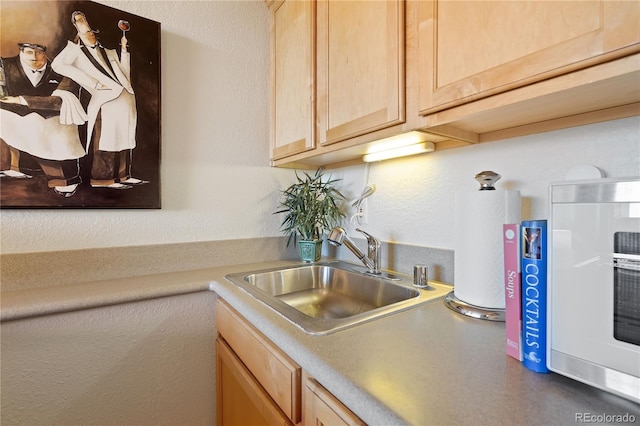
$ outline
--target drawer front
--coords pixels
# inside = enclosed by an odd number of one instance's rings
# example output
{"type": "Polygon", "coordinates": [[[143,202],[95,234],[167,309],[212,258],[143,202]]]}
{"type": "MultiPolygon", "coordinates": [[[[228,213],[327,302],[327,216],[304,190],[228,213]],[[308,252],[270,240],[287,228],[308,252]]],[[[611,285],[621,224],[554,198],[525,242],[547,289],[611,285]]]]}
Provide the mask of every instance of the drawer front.
{"type": "Polygon", "coordinates": [[[271,426],[279,425],[286,426],[293,426],[291,422],[277,406],[272,399],[265,391],[224,341],[216,339],[217,377],[217,425],[238,425],[271,426]]]}
{"type": "Polygon", "coordinates": [[[221,299],[218,299],[216,310],[216,324],[219,334],[228,344],[243,363],[274,401],[293,423],[300,422],[301,402],[301,368],[221,299]]]}

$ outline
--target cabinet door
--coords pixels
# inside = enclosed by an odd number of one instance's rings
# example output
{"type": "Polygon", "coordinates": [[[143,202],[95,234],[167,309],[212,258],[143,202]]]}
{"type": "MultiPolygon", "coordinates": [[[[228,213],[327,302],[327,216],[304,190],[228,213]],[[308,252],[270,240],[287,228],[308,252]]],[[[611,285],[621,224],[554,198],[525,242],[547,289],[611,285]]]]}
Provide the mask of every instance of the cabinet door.
{"type": "Polygon", "coordinates": [[[271,100],[271,135],[272,159],[278,159],[315,148],[315,106],[314,101],[315,77],[315,1],[303,1],[287,0],[271,5],[271,85],[272,89],[271,100]]]}
{"type": "Polygon", "coordinates": [[[501,1],[419,1],[419,110],[423,115],[467,102],[628,55],[640,50],[640,1],[537,1],[507,0],[501,1]]]}
{"type": "Polygon", "coordinates": [[[318,137],[321,144],[326,145],[401,123],[405,120],[404,92],[405,88],[404,45],[404,2],[399,0],[375,1],[333,1],[319,0],[317,6],[317,62],[317,95],[318,137]]]}
{"type": "Polygon", "coordinates": [[[217,423],[221,426],[242,426],[251,425],[256,426],[293,425],[279,409],[224,341],[216,339],[217,393],[217,423]]]}

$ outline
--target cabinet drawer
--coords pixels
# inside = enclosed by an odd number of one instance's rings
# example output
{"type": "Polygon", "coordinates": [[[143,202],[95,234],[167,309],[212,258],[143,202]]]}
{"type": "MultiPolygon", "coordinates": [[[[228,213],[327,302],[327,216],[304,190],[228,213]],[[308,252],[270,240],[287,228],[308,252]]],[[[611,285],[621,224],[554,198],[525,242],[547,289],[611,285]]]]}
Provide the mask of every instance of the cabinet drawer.
{"type": "Polygon", "coordinates": [[[228,344],[246,367],[280,408],[293,423],[298,423],[300,419],[301,404],[300,400],[301,378],[301,368],[272,343],[259,333],[252,325],[248,323],[232,308],[222,300],[218,298],[216,310],[216,324],[219,334],[228,344]]]}
{"type": "Polygon", "coordinates": [[[288,426],[292,425],[291,421],[287,418],[255,379],[249,372],[227,344],[222,339],[216,339],[217,366],[217,412],[218,424],[227,426],[234,425],[272,426],[277,425],[288,426]]]}
{"type": "Polygon", "coordinates": [[[361,420],[313,378],[307,376],[305,381],[304,396],[304,415],[303,426],[329,425],[336,426],[366,426],[366,424],[361,420]]]}

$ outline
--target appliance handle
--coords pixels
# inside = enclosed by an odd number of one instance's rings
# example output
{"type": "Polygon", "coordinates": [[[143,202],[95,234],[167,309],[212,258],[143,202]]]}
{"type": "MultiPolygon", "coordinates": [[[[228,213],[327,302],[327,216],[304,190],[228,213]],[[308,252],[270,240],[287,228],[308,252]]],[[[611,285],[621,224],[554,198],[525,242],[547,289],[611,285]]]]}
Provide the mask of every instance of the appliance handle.
{"type": "Polygon", "coordinates": [[[615,268],[640,272],[640,255],[629,254],[619,253],[613,253],[613,267],[615,268]]]}

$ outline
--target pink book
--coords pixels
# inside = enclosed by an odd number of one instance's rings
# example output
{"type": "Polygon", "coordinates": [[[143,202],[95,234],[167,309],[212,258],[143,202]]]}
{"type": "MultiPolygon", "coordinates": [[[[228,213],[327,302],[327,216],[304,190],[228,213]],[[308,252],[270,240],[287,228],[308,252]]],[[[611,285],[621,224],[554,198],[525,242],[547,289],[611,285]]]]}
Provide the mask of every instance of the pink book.
{"type": "Polygon", "coordinates": [[[505,310],[506,346],[508,355],[522,362],[521,339],[521,324],[522,320],[521,309],[521,278],[520,255],[520,224],[503,224],[504,257],[505,310]]]}

